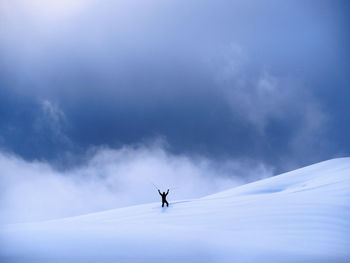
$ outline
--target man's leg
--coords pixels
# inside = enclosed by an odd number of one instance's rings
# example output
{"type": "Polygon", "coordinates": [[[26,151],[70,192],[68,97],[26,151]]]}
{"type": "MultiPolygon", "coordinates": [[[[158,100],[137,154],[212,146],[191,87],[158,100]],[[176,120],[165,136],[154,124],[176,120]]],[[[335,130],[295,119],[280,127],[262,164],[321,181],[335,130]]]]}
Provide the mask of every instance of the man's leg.
{"type": "Polygon", "coordinates": [[[162,202],[162,207],[164,207],[164,202],[162,202]]]}
{"type": "Polygon", "coordinates": [[[167,201],[165,201],[168,208],[169,205],[167,201]]]}

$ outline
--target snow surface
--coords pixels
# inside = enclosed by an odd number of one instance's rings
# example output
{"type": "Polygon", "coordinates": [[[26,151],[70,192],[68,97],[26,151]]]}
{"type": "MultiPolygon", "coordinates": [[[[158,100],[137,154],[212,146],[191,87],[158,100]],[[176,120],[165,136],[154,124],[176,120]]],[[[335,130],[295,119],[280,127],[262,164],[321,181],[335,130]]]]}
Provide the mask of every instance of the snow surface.
{"type": "Polygon", "coordinates": [[[0,262],[170,262],[350,262],[350,158],[341,158],[323,162],[202,198],[193,200],[173,201],[170,193],[168,197],[170,204],[170,208],[163,208],[157,203],[128,207],[75,217],[43,222],[6,225],[0,226],[0,262]]]}

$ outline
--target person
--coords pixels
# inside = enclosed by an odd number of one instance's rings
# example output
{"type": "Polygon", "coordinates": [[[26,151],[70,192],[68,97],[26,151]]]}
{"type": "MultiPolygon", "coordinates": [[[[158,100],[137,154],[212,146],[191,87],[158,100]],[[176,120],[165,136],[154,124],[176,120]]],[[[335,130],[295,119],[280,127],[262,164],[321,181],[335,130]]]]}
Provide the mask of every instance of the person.
{"type": "Polygon", "coordinates": [[[163,192],[162,194],[158,188],[159,195],[160,194],[162,197],[162,206],[163,208],[165,203],[166,204],[168,208],[169,205],[166,199],[167,194],[168,196],[169,190],[168,188],[167,193],[163,192]]]}

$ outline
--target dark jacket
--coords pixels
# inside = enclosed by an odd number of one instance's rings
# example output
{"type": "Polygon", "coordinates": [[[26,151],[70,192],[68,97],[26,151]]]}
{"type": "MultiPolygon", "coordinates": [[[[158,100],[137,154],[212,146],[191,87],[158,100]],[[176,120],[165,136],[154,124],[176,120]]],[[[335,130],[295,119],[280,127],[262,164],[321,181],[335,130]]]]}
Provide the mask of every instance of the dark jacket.
{"type": "Polygon", "coordinates": [[[163,192],[162,194],[158,188],[159,195],[160,194],[162,197],[162,201],[165,202],[166,202],[166,196],[168,195],[169,191],[169,190],[168,188],[167,193],[163,192]]]}

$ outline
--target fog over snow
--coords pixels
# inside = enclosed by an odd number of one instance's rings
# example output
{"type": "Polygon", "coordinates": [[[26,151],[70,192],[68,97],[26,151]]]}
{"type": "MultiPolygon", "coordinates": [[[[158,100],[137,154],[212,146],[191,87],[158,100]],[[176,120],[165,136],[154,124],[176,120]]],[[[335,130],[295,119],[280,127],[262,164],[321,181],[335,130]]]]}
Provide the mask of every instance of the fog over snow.
{"type": "Polygon", "coordinates": [[[132,205],[153,202],[159,200],[157,189],[154,184],[163,191],[170,189],[171,195],[170,200],[189,198],[196,198],[248,182],[267,177],[272,175],[272,168],[261,164],[243,160],[218,162],[199,156],[195,158],[182,155],[172,155],[164,149],[164,143],[158,141],[147,146],[131,147],[125,147],[119,150],[104,148],[92,150],[84,165],[63,171],[59,171],[46,162],[34,161],[30,162],[13,155],[0,153],[0,164],[2,171],[0,175],[0,182],[1,190],[0,197],[1,223],[23,222],[58,218],[77,215],[132,205]]]}
{"type": "Polygon", "coordinates": [[[244,262],[249,263],[258,262],[275,263],[284,262],[293,263],[297,262],[308,263],[346,263],[350,260],[349,244],[350,224],[348,219],[350,215],[350,158],[340,158],[331,160],[227,190],[219,193],[201,198],[176,200],[169,194],[170,206],[162,208],[158,202],[111,210],[79,216],[42,222],[6,225],[0,225],[0,234],[4,242],[0,248],[0,258],[5,262],[104,262],[244,262]]]}

